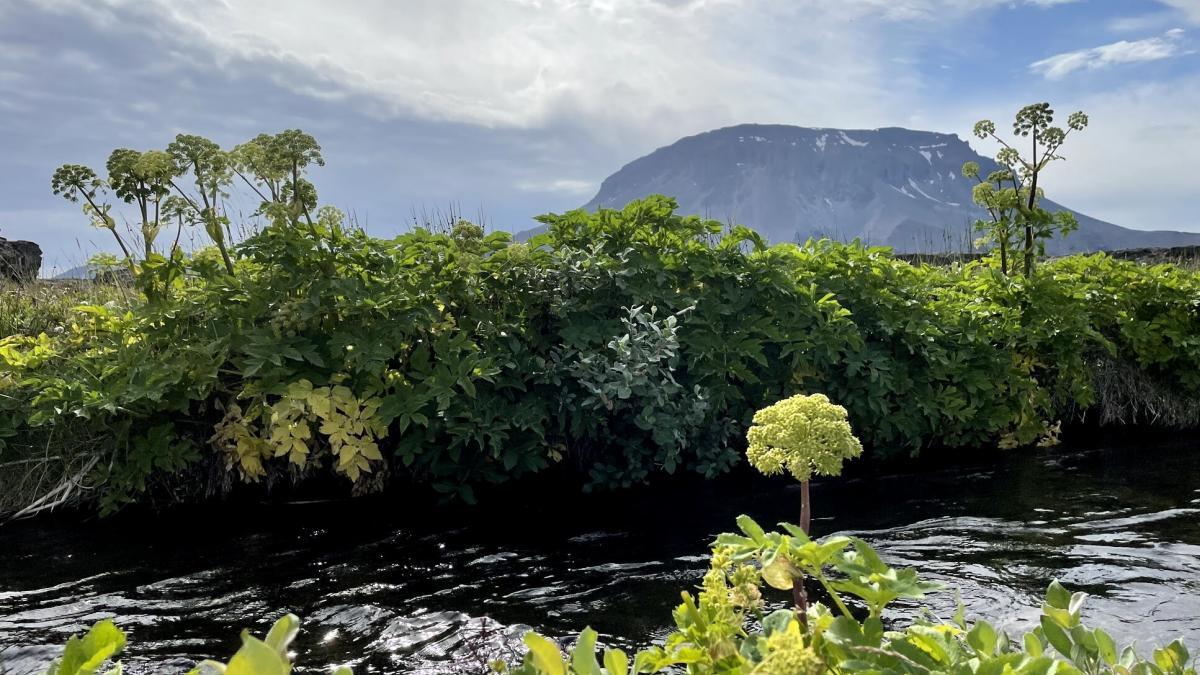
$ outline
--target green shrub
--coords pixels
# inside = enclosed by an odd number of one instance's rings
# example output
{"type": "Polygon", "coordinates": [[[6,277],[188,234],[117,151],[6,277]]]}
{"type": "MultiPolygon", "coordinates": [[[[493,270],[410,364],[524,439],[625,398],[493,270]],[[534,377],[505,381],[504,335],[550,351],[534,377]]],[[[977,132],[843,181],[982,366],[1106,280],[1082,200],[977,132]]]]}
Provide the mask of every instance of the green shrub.
{"type": "MultiPolygon", "coordinates": [[[[681,469],[716,476],[740,460],[744,434],[760,404],[821,390],[845,407],[864,444],[880,455],[929,447],[1054,443],[1063,418],[1084,413],[1097,399],[1096,371],[1108,363],[1126,364],[1180,400],[1194,401],[1200,384],[1200,276],[1171,266],[1147,267],[1098,255],[1050,261],[1029,277],[1006,277],[989,260],[948,268],[909,265],[882,249],[825,241],[767,246],[753,230],[675,214],[673,200],[653,196],[622,209],[544,216],[547,232],[524,245],[462,222],[441,235],[421,229],[387,241],[344,226],[342,214],[322,209],[311,223],[274,208],[275,222],[232,249],[233,275],[217,250],[203,250],[154,280],[152,299],[82,303],[59,334],[19,330],[0,340],[0,472],[6,484],[39,486],[0,495],[0,511],[98,498],[111,509],[151,489],[176,494],[224,490],[216,465],[244,482],[299,480],[325,470],[344,477],[357,493],[377,489],[393,480],[419,481],[446,495],[472,500],[475,487],[564,466],[590,487],[624,486],[681,469]]],[[[143,264],[137,274],[158,274],[158,267],[143,264]]]]}

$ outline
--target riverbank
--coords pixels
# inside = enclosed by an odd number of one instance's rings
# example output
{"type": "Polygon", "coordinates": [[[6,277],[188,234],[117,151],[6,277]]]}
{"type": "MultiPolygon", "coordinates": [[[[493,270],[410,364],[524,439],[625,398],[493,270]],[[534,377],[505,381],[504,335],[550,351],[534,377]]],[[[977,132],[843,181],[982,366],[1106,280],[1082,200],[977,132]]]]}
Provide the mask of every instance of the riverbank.
{"type": "Polygon", "coordinates": [[[388,241],[325,224],[279,223],[237,246],[232,276],[212,250],[176,262],[184,268],[139,270],[137,293],[68,312],[57,330],[5,337],[0,350],[0,476],[8,487],[0,512],[29,512],[86,502],[110,511],[137,500],[158,503],[225,495],[235,486],[336,483],[342,494],[368,494],[392,487],[470,502],[487,486],[544,473],[583,489],[626,489],[662,474],[721,475],[741,461],[746,427],[756,409],[798,391],[821,392],[848,409],[853,428],[875,456],[906,456],[937,446],[973,453],[1059,442],[1065,426],[1195,428],[1200,397],[1200,274],[1174,265],[1146,266],[1098,254],[1045,261],[1031,277],[1004,275],[988,261],[942,268],[910,265],[882,249],[825,241],[767,247],[753,231],[673,214],[674,203],[660,196],[614,211],[546,216],[549,232],[527,246],[463,222],[441,233],[418,231],[388,241]]]}

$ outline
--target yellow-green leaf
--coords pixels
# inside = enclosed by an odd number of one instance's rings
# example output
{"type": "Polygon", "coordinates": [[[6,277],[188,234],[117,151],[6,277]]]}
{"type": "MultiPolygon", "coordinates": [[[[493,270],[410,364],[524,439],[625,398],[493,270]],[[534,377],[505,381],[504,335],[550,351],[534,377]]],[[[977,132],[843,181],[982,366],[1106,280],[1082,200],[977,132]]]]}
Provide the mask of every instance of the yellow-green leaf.
{"type": "Polygon", "coordinates": [[[262,641],[247,634],[243,634],[243,645],[230,661],[224,675],[288,675],[291,669],[290,664],[285,657],[262,641]]]}
{"type": "Polygon", "coordinates": [[[566,665],[557,645],[552,641],[535,633],[531,632],[525,635],[524,641],[532,656],[534,666],[540,671],[548,675],[566,675],[566,665]]]}

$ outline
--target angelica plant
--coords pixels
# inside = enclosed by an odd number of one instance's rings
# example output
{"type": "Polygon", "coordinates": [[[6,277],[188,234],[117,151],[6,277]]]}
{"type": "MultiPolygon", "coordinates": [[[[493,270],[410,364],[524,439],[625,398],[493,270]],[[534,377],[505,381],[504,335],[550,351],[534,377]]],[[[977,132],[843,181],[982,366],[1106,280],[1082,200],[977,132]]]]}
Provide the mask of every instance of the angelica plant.
{"type": "Polygon", "coordinates": [[[1044,193],[1038,179],[1051,162],[1065,159],[1060,151],[1072,131],[1081,131],[1087,127],[1089,119],[1081,110],[1068,116],[1066,130],[1053,126],[1054,110],[1045,102],[1026,106],[1016,113],[1012,135],[1017,138],[1011,144],[997,135],[996,124],[988,119],[977,122],[972,132],[981,140],[991,139],[1002,147],[996,156],[996,162],[1001,168],[980,179],[980,166],[974,162],[966,162],[962,172],[965,177],[978,180],[979,184],[973,192],[973,201],[989,213],[992,222],[980,220],[975,227],[985,232],[985,239],[996,243],[1000,249],[1002,273],[1009,274],[1008,249],[1013,246],[1012,239],[1023,231],[1023,274],[1027,277],[1032,274],[1035,257],[1044,252],[1045,240],[1057,234],[1064,237],[1078,227],[1075,216],[1067,210],[1051,213],[1039,205],[1044,193]],[[1023,156],[1016,147],[1025,137],[1029,139],[1029,153],[1023,156]]]}
{"type": "MultiPolygon", "coordinates": [[[[793,396],[756,412],[749,432],[747,456],[752,466],[765,475],[789,474],[801,484],[800,527],[807,536],[811,531],[811,503],[809,483],[813,475],[840,476],[844,461],[862,455],[862,445],[854,435],[848,420],[846,409],[833,403],[823,394],[793,396]]],[[[808,606],[801,576],[797,575],[792,587],[796,606],[803,610],[808,606]]]]}
{"type": "Polygon", "coordinates": [[[809,481],[813,475],[839,476],[844,461],[862,455],[862,445],[854,435],[848,421],[846,409],[833,403],[823,394],[794,396],[757,411],[748,434],[749,447],[746,453],[751,465],[765,475],[789,474],[801,483],[801,507],[800,526],[806,533],[810,533],[811,515],[809,481]]]}

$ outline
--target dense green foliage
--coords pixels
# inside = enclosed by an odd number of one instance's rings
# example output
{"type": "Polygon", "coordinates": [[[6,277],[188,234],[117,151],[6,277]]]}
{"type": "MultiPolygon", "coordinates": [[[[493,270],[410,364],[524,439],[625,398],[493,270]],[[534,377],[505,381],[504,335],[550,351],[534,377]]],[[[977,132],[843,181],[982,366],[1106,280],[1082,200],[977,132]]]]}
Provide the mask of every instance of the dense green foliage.
{"type": "MultiPolygon", "coordinates": [[[[390,480],[414,480],[471,500],[472,487],[565,466],[582,475],[588,486],[622,486],[681,468],[715,476],[740,460],[744,435],[756,408],[798,393],[820,391],[844,405],[863,442],[880,455],[940,444],[955,446],[1054,442],[1060,419],[1085,412],[1096,397],[1095,369],[1114,362],[1186,399],[1200,388],[1200,276],[1172,266],[1148,267],[1099,255],[1050,261],[1028,277],[1002,275],[990,260],[948,268],[909,265],[882,249],[824,241],[767,247],[753,231],[675,214],[672,200],[655,196],[622,209],[545,216],[549,232],[524,245],[464,222],[444,234],[420,230],[389,240],[369,237],[326,208],[312,222],[275,208],[273,223],[229,251],[237,272],[230,276],[219,251],[209,249],[179,260],[181,271],[154,277],[157,293],[134,302],[84,303],[56,330],[25,330],[0,340],[0,467],[9,490],[4,508],[67,502],[86,493],[113,507],[142,493],[221,489],[217,474],[249,481],[304,478],[324,469],[346,477],[357,491],[374,490],[390,480]]],[[[163,266],[142,265],[138,275],[158,275],[163,266]]]]}

